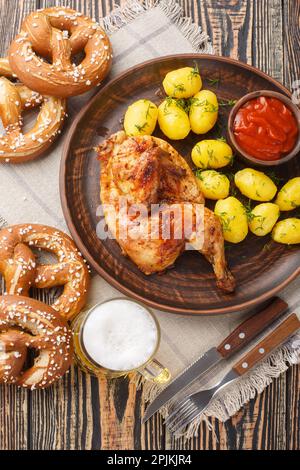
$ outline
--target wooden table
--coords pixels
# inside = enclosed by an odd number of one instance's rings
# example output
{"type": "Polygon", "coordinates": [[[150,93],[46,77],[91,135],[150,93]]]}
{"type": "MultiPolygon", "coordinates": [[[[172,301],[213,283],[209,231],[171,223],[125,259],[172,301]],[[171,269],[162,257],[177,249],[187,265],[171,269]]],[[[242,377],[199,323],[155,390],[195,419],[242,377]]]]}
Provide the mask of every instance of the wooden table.
{"type": "MultiPolygon", "coordinates": [[[[63,383],[44,391],[33,393],[4,386],[0,386],[0,449],[203,449],[300,449],[299,367],[292,367],[230,420],[224,424],[211,419],[212,432],[203,423],[197,436],[186,443],[172,440],[165,428],[160,417],[155,416],[145,426],[141,426],[140,419],[145,405],[141,398],[141,394],[128,379],[116,380],[110,383],[103,379],[98,381],[73,368],[63,383]]],[[[210,35],[217,54],[233,57],[261,68],[291,89],[293,81],[300,79],[300,32],[299,28],[300,0],[178,0],[184,9],[185,14],[192,17],[210,35]]],[[[97,18],[108,14],[112,7],[112,0],[49,1],[45,0],[0,0],[1,53],[5,55],[10,41],[19,29],[22,18],[30,11],[46,6],[69,4],[97,18]]],[[[117,3],[124,4],[125,0],[117,3]]]]}

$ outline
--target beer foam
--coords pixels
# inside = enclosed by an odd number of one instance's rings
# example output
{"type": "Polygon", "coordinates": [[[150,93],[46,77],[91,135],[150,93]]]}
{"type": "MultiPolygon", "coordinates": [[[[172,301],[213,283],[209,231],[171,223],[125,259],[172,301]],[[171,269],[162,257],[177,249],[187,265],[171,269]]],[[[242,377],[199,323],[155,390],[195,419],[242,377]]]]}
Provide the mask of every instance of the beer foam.
{"type": "Polygon", "coordinates": [[[83,343],[87,353],[97,364],[114,371],[122,371],[131,370],[137,368],[146,362],[151,357],[155,350],[158,338],[158,333],[156,324],[154,320],[147,310],[141,305],[127,299],[113,299],[94,308],[88,316],[83,328],[82,337],[83,343]]]}

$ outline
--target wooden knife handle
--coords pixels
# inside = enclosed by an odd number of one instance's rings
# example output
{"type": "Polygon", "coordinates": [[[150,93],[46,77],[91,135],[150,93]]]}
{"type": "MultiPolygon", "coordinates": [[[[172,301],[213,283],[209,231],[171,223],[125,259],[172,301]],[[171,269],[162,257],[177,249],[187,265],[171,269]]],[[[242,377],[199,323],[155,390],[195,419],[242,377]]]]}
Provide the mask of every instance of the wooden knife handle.
{"type": "Polygon", "coordinates": [[[260,342],[249,352],[245,355],[237,362],[233,368],[241,376],[272,352],[294,333],[300,328],[300,322],[296,314],[294,313],[289,316],[276,328],[260,342]]]}
{"type": "Polygon", "coordinates": [[[252,316],[246,320],[240,325],[218,346],[217,350],[224,358],[228,358],[245,346],[268,326],[283,314],[288,309],[288,304],[276,296],[273,301],[265,308],[252,316]]]}

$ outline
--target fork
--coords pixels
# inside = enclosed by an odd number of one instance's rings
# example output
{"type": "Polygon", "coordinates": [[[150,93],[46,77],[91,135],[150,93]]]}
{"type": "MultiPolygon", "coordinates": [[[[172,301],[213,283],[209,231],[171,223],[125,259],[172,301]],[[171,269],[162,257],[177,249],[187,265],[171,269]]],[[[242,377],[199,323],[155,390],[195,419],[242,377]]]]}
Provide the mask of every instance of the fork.
{"type": "Polygon", "coordinates": [[[300,322],[296,314],[294,313],[290,315],[239,360],[225,376],[225,377],[212,387],[191,395],[178,404],[173,410],[171,414],[166,418],[165,423],[169,430],[174,434],[178,433],[182,430],[205,410],[215,395],[230,384],[237,380],[259,362],[270,354],[286,340],[300,328],[300,322]]]}

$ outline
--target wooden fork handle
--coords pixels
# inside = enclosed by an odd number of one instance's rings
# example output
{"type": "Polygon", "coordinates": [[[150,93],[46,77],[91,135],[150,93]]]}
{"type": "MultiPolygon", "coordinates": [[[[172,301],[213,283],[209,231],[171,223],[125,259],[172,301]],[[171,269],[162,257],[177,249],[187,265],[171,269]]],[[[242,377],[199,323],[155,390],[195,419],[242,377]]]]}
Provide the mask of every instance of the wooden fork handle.
{"type": "Polygon", "coordinates": [[[273,301],[265,308],[259,312],[253,315],[236,328],[217,348],[218,352],[225,358],[228,358],[235,353],[244,347],[260,333],[282,315],[288,309],[288,304],[283,300],[277,297],[275,297],[273,301]]]}
{"type": "Polygon", "coordinates": [[[289,316],[276,328],[253,348],[251,351],[246,354],[237,362],[233,368],[239,375],[242,375],[267,356],[272,352],[278,347],[294,333],[300,328],[300,322],[296,314],[294,313],[289,316]]]}

